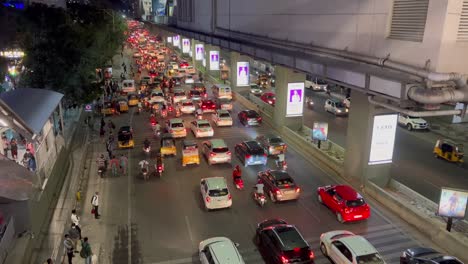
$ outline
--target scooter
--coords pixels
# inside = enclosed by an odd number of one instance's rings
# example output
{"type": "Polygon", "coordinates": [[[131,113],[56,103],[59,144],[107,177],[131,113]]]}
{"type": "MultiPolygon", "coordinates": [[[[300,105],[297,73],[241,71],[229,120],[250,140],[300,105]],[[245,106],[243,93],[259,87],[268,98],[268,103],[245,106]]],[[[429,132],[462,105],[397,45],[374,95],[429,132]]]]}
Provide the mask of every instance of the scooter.
{"type": "Polygon", "coordinates": [[[106,168],[104,167],[99,167],[98,170],[98,175],[102,178],[104,175],[106,168]]]}
{"type": "Polygon", "coordinates": [[[161,134],[161,133],[160,129],[159,129],[155,127],[153,127],[153,133],[155,137],[159,138],[161,134]]]}
{"type": "Polygon", "coordinates": [[[144,145],[143,150],[147,156],[149,156],[151,151],[151,146],[145,146],[144,145]]]}
{"type": "Polygon", "coordinates": [[[162,177],[163,173],[164,169],[163,171],[163,165],[161,164],[157,164],[159,165],[155,165],[157,174],[158,174],[160,178],[162,177]]]}
{"type": "Polygon", "coordinates": [[[254,187],[253,197],[256,202],[262,207],[266,204],[266,196],[263,194],[258,194],[255,188],[254,187]]]}
{"type": "Polygon", "coordinates": [[[236,189],[241,190],[243,190],[244,186],[244,183],[242,178],[240,177],[235,177],[233,180],[236,187],[236,189]]]}
{"type": "Polygon", "coordinates": [[[140,114],[142,110],[142,107],[138,107],[137,112],[137,114],[140,114]]]}
{"type": "Polygon", "coordinates": [[[161,110],[161,116],[163,119],[166,118],[168,113],[167,114],[167,110],[161,110]]]}

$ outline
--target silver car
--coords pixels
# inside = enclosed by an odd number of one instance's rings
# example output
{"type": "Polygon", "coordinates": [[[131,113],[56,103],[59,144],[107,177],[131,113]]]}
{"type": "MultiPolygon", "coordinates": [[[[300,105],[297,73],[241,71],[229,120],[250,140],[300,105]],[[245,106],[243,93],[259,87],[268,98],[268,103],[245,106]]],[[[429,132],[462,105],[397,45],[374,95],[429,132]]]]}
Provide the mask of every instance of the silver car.
{"type": "Polygon", "coordinates": [[[286,171],[278,170],[268,170],[266,171],[262,171],[258,173],[258,177],[262,180],[265,186],[265,191],[273,202],[280,201],[293,200],[297,200],[300,195],[300,188],[296,184],[290,175],[286,171]]]}
{"type": "Polygon", "coordinates": [[[202,147],[202,151],[209,165],[221,163],[231,163],[231,152],[228,148],[227,145],[223,139],[214,139],[203,142],[202,147]]]}

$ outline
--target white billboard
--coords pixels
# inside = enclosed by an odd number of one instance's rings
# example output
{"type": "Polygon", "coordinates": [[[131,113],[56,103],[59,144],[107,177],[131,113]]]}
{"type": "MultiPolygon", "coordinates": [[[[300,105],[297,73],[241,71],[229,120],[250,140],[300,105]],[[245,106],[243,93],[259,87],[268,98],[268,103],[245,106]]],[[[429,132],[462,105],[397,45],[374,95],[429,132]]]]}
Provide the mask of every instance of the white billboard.
{"type": "Polygon", "coordinates": [[[248,86],[250,85],[249,80],[249,62],[237,62],[237,85],[235,86],[248,86]]]}
{"type": "Polygon", "coordinates": [[[210,69],[208,70],[218,70],[220,69],[219,56],[219,51],[215,50],[209,52],[210,56],[210,69]]]}
{"type": "Polygon", "coordinates": [[[190,45],[190,39],[184,39],[186,38],[182,39],[182,52],[188,54],[190,51],[191,46],[190,45]]]}
{"type": "Polygon", "coordinates": [[[167,37],[167,43],[172,43],[172,37],[167,37]]]}
{"type": "Polygon", "coordinates": [[[204,57],[204,45],[202,44],[196,44],[195,47],[195,52],[196,50],[195,56],[195,60],[200,61],[202,61],[204,57]]]}
{"type": "Polygon", "coordinates": [[[462,219],[465,217],[466,210],[468,198],[468,191],[464,190],[460,190],[451,188],[442,187],[441,194],[439,202],[438,215],[441,216],[462,219]]]}
{"type": "Polygon", "coordinates": [[[304,89],[304,82],[299,82],[301,83],[288,83],[287,104],[286,113],[286,117],[301,116],[303,115],[304,89]]]}
{"type": "Polygon", "coordinates": [[[180,48],[180,37],[179,35],[175,35],[173,38],[173,46],[176,47],[180,48]]]}
{"type": "Polygon", "coordinates": [[[374,116],[370,155],[368,165],[377,164],[391,163],[392,161],[395,139],[396,130],[397,122],[397,114],[389,114],[385,115],[380,115],[374,116]]]}

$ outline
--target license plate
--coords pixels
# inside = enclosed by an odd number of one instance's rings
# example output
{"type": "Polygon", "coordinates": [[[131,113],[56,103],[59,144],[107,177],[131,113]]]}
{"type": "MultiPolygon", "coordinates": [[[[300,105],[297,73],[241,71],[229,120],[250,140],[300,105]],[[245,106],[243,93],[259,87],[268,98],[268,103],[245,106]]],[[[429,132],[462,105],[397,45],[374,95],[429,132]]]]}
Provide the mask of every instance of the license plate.
{"type": "Polygon", "coordinates": [[[283,192],[286,194],[292,194],[295,192],[291,190],[283,192]]]}
{"type": "Polygon", "coordinates": [[[279,146],[275,147],[275,150],[280,151],[284,150],[283,149],[283,147],[282,146],[279,146]]]}
{"type": "Polygon", "coordinates": [[[354,218],[362,218],[362,215],[355,215],[354,218]]]}

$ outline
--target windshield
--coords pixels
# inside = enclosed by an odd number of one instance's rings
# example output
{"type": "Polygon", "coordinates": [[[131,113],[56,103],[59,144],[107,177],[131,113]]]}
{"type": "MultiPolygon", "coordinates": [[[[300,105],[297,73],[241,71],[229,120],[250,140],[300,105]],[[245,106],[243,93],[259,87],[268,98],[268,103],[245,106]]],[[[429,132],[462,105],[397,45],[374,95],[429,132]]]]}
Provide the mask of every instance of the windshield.
{"type": "Polygon", "coordinates": [[[270,138],[270,143],[275,144],[279,144],[283,143],[282,139],[277,137],[273,137],[275,138],[270,138]]]}
{"type": "Polygon", "coordinates": [[[219,189],[209,190],[209,196],[213,197],[217,197],[224,196],[228,195],[228,189],[226,188],[222,189],[219,189]]]}
{"type": "Polygon", "coordinates": [[[118,140],[121,141],[127,141],[132,139],[132,135],[128,133],[122,133],[124,134],[119,134],[118,136],[118,140]]]}
{"type": "Polygon", "coordinates": [[[269,94],[268,94],[264,96],[266,97],[264,98],[271,99],[275,99],[275,95],[269,94]]]}
{"type": "Polygon", "coordinates": [[[279,187],[283,187],[287,188],[293,186],[294,184],[294,183],[291,178],[287,179],[276,180],[276,185],[279,187]]]}
{"type": "Polygon", "coordinates": [[[162,146],[165,147],[172,147],[174,145],[172,139],[164,139],[162,143],[162,146]]]}
{"type": "Polygon", "coordinates": [[[183,123],[172,123],[171,126],[173,128],[183,128],[184,127],[183,123]]]}
{"type": "Polygon", "coordinates": [[[191,95],[200,95],[200,92],[198,91],[191,91],[191,93],[190,91],[191,95]]]}
{"type": "Polygon", "coordinates": [[[361,198],[361,199],[346,201],[346,206],[349,207],[359,207],[365,205],[365,203],[364,199],[361,198]]]}
{"type": "Polygon", "coordinates": [[[185,93],[183,92],[175,92],[174,95],[177,96],[185,96],[185,93]]]}
{"type": "Polygon", "coordinates": [[[200,128],[210,128],[211,127],[209,123],[199,123],[198,126],[200,128]]]}
{"type": "Polygon", "coordinates": [[[383,259],[381,257],[378,253],[372,253],[374,254],[370,254],[356,257],[356,260],[358,264],[362,264],[366,263],[373,264],[384,263],[383,259]]]}
{"type": "Polygon", "coordinates": [[[344,104],[340,102],[336,102],[335,104],[337,108],[345,108],[345,105],[344,104]]]}
{"type": "Polygon", "coordinates": [[[218,117],[223,118],[230,118],[230,115],[227,113],[222,113],[218,115],[220,116],[218,117]]]}
{"type": "Polygon", "coordinates": [[[250,111],[248,112],[247,113],[247,117],[251,118],[255,118],[259,116],[258,115],[256,112],[250,111]]]}
{"type": "Polygon", "coordinates": [[[181,104],[184,106],[193,106],[193,103],[189,102],[185,102],[181,104]]]}
{"type": "Polygon", "coordinates": [[[328,83],[323,80],[319,80],[321,79],[317,80],[317,84],[321,85],[325,85],[328,83]]]}
{"type": "Polygon", "coordinates": [[[222,147],[218,148],[213,148],[212,152],[213,151],[215,153],[225,153],[229,151],[227,147],[222,147]]]}
{"type": "Polygon", "coordinates": [[[154,93],[153,92],[152,97],[162,97],[163,95],[163,93],[154,93]]]}

